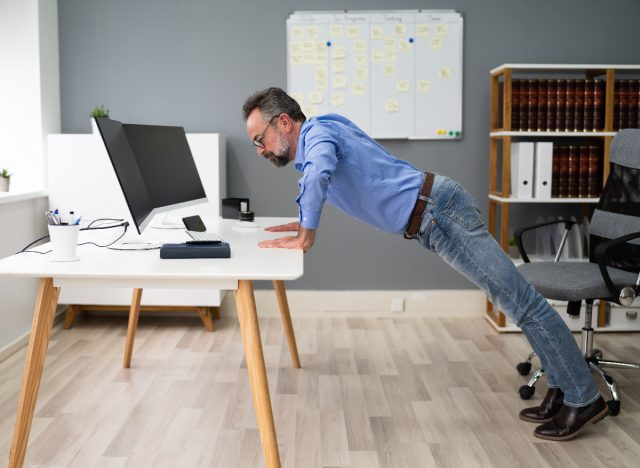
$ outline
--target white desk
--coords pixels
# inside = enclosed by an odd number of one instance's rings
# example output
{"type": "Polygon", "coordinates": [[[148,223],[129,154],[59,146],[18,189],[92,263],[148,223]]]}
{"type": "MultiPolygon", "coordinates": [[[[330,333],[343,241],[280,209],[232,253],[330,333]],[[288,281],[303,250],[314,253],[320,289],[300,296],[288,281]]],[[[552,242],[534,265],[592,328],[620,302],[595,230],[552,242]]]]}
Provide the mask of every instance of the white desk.
{"type": "MultiPolygon", "coordinates": [[[[276,286],[279,301],[285,297],[281,281],[297,279],[303,275],[303,252],[298,250],[260,249],[256,244],[260,240],[282,236],[284,233],[267,233],[261,227],[288,222],[292,219],[272,218],[257,218],[261,228],[241,231],[232,228],[236,221],[220,220],[218,225],[212,224],[209,230],[214,230],[231,244],[231,259],[217,259],[161,260],[157,250],[122,252],[88,246],[78,247],[79,262],[65,263],[50,262],[47,255],[29,254],[14,255],[0,261],[0,276],[37,277],[41,279],[35,309],[22,383],[9,463],[10,468],[22,467],[59,293],[63,287],[118,287],[134,289],[147,288],[181,288],[222,289],[235,291],[237,308],[253,399],[266,467],[280,467],[280,462],[253,290],[252,280],[272,280],[276,286]]],[[[288,308],[280,302],[294,365],[298,362],[288,308]]],[[[166,231],[162,240],[167,242],[183,238],[180,232],[166,231]]]]}

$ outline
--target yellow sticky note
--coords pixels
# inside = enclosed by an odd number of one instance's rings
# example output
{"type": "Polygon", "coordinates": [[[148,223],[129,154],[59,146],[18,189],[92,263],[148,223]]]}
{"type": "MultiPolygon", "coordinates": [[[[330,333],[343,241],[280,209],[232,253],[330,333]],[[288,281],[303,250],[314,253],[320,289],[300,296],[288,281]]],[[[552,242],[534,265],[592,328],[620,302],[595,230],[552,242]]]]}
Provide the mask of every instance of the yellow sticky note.
{"type": "Polygon", "coordinates": [[[429,47],[432,49],[438,49],[442,48],[443,42],[444,41],[440,38],[432,38],[429,42],[429,47]]]}
{"type": "Polygon", "coordinates": [[[391,52],[392,51],[396,51],[396,40],[393,38],[385,38],[384,41],[384,45],[385,51],[391,52]]]}
{"type": "Polygon", "coordinates": [[[303,112],[307,117],[312,117],[318,114],[317,107],[313,105],[310,105],[302,108],[303,112]]]}
{"type": "Polygon", "coordinates": [[[360,55],[355,57],[355,65],[359,67],[364,66],[366,66],[368,63],[368,57],[365,55],[360,55]]]}
{"type": "Polygon", "coordinates": [[[332,87],[335,89],[339,89],[346,88],[347,84],[346,77],[342,75],[335,75],[333,76],[332,87]]]}
{"type": "Polygon", "coordinates": [[[344,105],[345,99],[344,94],[342,93],[336,93],[331,95],[331,103],[333,107],[339,107],[343,105],[344,105]]]}
{"type": "Polygon", "coordinates": [[[326,77],[316,77],[315,82],[315,87],[319,89],[326,89],[328,86],[328,78],[326,77]]]}
{"type": "Polygon", "coordinates": [[[449,35],[448,34],[448,24],[444,23],[441,23],[436,25],[435,30],[436,28],[436,34],[441,37],[449,35]]]}
{"type": "Polygon", "coordinates": [[[355,78],[359,80],[366,80],[368,76],[368,68],[364,67],[356,67],[355,72],[355,78]]]}
{"type": "Polygon", "coordinates": [[[429,28],[428,24],[423,23],[419,23],[417,24],[416,25],[416,35],[419,37],[425,37],[429,35],[429,28]]]}
{"type": "Polygon", "coordinates": [[[332,48],[332,58],[335,59],[344,59],[347,57],[347,53],[346,46],[336,46],[332,48]]]}
{"type": "Polygon", "coordinates": [[[352,94],[355,96],[360,96],[364,94],[365,87],[364,84],[360,83],[353,83],[351,87],[352,94]]]}
{"type": "Polygon", "coordinates": [[[385,59],[384,57],[385,62],[390,63],[396,63],[397,59],[397,53],[395,52],[386,52],[385,55],[385,59]]]}
{"type": "Polygon", "coordinates": [[[400,40],[398,43],[400,53],[401,52],[408,52],[410,49],[410,43],[406,40],[400,40]]]}
{"type": "Polygon", "coordinates": [[[396,65],[394,64],[385,64],[383,70],[383,74],[386,78],[387,77],[395,76],[396,72],[396,65]]]}
{"type": "Polygon", "coordinates": [[[292,92],[288,94],[299,104],[302,105],[304,102],[304,94],[300,92],[292,92]]]}
{"type": "Polygon", "coordinates": [[[303,41],[302,43],[302,47],[305,52],[310,52],[315,50],[315,46],[314,42],[310,41],[303,41]]]}
{"type": "Polygon", "coordinates": [[[297,53],[301,53],[302,51],[302,44],[299,42],[294,42],[290,44],[290,50],[291,54],[297,53]]]}
{"type": "Polygon", "coordinates": [[[354,50],[357,52],[365,52],[367,49],[367,41],[363,40],[356,40],[354,43],[354,50]]]}
{"type": "Polygon", "coordinates": [[[394,34],[397,36],[404,36],[406,33],[406,28],[404,24],[395,24],[394,27],[394,34]]]}
{"type": "Polygon", "coordinates": [[[418,92],[425,93],[430,91],[431,87],[431,81],[429,80],[419,80],[417,83],[417,88],[418,92]]]}
{"type": "Polygon", "coordinates": [[[323,99],[323,96],[321,91],[315,90],[316,91],[311,91],[309,94],[309,102],[312,104],[318,104],[322,103],[323,99]]]}
{"type": "Polygon", "coordinates": [[[438,78],[441,79],[450,79],[452,75],[452,72],[451,67],[440,67],[438,70],[438,78]]]}
{"type": "Polygon", "coordinates": [[[372,53],[372,60],[374,63],[378,63],[383,61],[385,57],[385,55],[383,51],[378,50],[374,50],[372,53]]]}
{"type": "Polygon", "coordinates": [[[313,27],[308,27],[306,32],[306,36],[311,39],[317,39],[319,36],[319,28],[316,26],[311,26],[313,27]]]}
{"type": "Polygon", "coordinates": [[[339,60],[334,60],[332,63],[332,71],[334,72],[338,72],[342,73],[346,71],[346,60],[341,59],[339,60]]]}
{"type": "Polygon", "coordinates": [[[291,64],[294,65],[302,65],[303,63],[303,55],[299,53],[296,53],[291,55],[291,64]]]}
{"type": "Polygon", "coordinates": [[[391,113],[400,111],[399,110],[399,103],[397,99],[387,99],[385,102],[385,108],[386,112],[391,113]]]}
{"type": "Polygon", "coordinates": [[[350,25],[352,26],[347,26],[347,37],[350,39],[354,39],[360,36],[360,28],[357,26],[350,25]]]}
{"type": "Polygon", "coordinates": [[[373,26],[371,29],[371,38],[374,39],[383,39],[384,37],[384,28],[380,26],[373,26]]]}
{"type": "Polygon", "coordinates": [[[315,71],[315,78],[318,79],[327,78],[328,74],[326,69],[324,68],[316,68],[315,71]]]}
{"type": "Polygon", "coordinates": [[[398,80],[396,84],[396,91],[400,93],[405,93],[410,91],[410,84],[409,80],[398,80]]]}
{"type": "Polygon", "coordinates": [[[302,27],[296,26],[298,27],[293,27],[291,30],[291,37],[294,39],[302,39],[304,36],[304,30],[302,27]]]}
{"type": "Polygon", "coordinates": [[[330,28],[330,37],[334,38],[341,37],[343,32],[343,29],[342,25],[331,25],[330,28]]]}
{"type": "Polygon", "coordinates": [[[302,59],[302,63],[307,64],[315,64],[316,62],[316,54],[307,52],[308,53],[303,54],[302,59]]]}

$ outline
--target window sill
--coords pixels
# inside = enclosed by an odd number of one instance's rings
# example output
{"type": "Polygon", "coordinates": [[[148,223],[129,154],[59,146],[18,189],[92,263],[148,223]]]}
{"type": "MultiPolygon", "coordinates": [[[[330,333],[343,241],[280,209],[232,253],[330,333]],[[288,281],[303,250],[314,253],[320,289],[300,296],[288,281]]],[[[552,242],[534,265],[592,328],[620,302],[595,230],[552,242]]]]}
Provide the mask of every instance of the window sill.
{"type": "Polygon", "coordinates": [[[29,200],[35,199],[48,196],[47,192],[43,190],[36,190],[38,191],[16,192],[0,192],[0,205],[7,204],[29,200]]]}

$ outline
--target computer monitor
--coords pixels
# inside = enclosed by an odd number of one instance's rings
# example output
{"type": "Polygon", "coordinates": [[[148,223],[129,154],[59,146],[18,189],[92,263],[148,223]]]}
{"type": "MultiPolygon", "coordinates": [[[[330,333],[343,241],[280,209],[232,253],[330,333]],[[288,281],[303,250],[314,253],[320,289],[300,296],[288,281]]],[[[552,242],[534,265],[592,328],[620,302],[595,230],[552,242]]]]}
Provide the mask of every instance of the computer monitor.
{"type": "Polygon", "coordinates": [[[152,125],[124,124],[108,118],[95,118],[96,122],[137,230],[140,235],[156,214],[195,204],[207,202],[206,195],[184,132],[182,127],[152,125]]]}

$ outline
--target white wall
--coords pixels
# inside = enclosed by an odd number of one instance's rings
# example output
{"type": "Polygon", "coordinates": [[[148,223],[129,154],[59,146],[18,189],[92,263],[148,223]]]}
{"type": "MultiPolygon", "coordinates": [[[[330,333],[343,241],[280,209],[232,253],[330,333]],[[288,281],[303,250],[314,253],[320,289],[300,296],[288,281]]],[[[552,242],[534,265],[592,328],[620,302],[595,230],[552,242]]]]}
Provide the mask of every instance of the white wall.
{"type": "Polygon", "coordinates": [[[46,188],[45,144],[47,133],[60,133],[60,108],[57,6],[57,0],[0,0],[0,90],[0,101],[2,108],[0,115],[0,169],[7,167],[14,175],[11,181],[11,191],[26,191],[46,188]]]}
{"type": "MultiPolygon", "coordinates": [[[[5,348],[14,344],[30,330],[32,321],[38,280],[34,279],[0,277],[0,361],[5,348]]],[[[47,209],[48,199],[45,195],[33,199],[4,203],[0,202],[0,258],[14,254],[32,241],[46,234],[46,224],[44,220],[43,211],[47,209]]]]}
{"type": "MultiPolygon", "coordinates": [[[[57,0],[0,0],[0,101],[2,108],[0,115],[0,169],[7,167],[14,173],[11,182],[11,192],[25,192],[46,189],[46,134],[60,132],[60,99],[58,41],[57,0]]],[[[46,225],[43,213],[48,207],[48,198],[44,195],[19,201],[11,200],[12,195],[0,197],[0,258],[13,254],[31,241],[46,234],[46,225]]],[[[0,278],[0,358],[6,348],[23,341],[24,335],[30,331],[38,280],[0,278]]]]}

